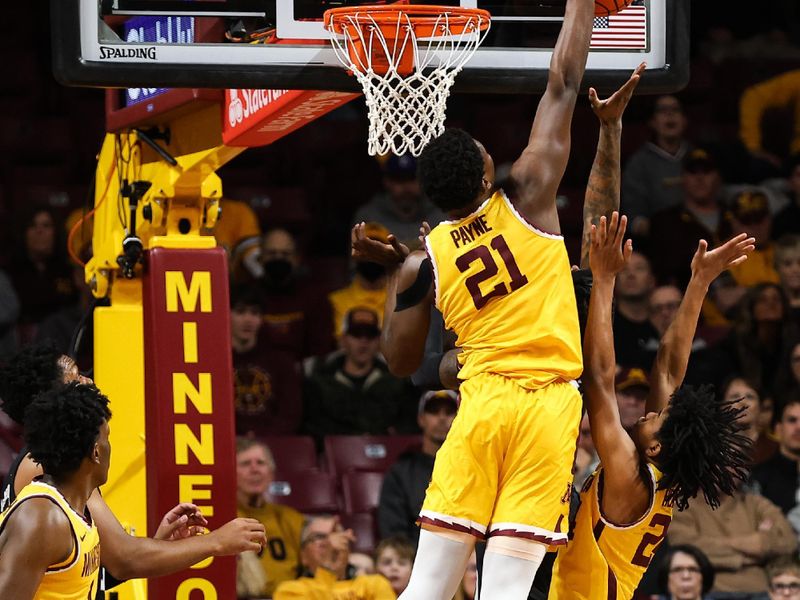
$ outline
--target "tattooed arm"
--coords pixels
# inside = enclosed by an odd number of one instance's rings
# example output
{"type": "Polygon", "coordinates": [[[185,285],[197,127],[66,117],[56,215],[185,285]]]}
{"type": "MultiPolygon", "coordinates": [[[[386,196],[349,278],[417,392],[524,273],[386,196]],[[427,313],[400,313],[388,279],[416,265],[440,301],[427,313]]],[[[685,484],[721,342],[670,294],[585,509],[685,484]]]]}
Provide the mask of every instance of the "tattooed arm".
{"type": "Polygon", "coordinates": [[[593,110],[601,122],[599,141],[586,190],[583,213],[583,228],[580,263],[580,269],[589,268],[589,251],[591,240],[591,226],[598,224],[601,216],[610,217],[612,212],[619,209],[620,199],[620,154],[622,123],[622,115],[632,95],[645,68],[645,64],[641,63],[627,82],[608,99],[600,101],[594,88],[590,88],[589,97],[593,110]]]}

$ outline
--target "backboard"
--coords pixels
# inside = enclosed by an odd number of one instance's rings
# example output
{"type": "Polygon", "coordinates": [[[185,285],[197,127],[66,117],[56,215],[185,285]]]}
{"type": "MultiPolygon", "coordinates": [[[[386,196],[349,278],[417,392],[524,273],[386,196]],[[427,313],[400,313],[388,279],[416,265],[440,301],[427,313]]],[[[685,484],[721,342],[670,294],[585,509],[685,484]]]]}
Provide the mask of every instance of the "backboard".
{"type": "MultiPolygon", "coordinates": [[[[52,0],[54,70],[58,79],[66,85],[113,86],[154,90],[165,87],[317,89],[358,92],[358,84],[340,66],[332,50],[321,18],[326,9],[340,6],[385,3],[347,0],[100,0],[52,0]],[[243,32],[257,33],[258,43],[228,41],[243,32]]],[[[639,90],[653,92],[676,91],[688,81],[689,0],[638,0],[617,16],[595,18],[585,83],[603,89],[614,87],[643,60],[648,62],[648,76],[643,79],[639,90]]],[[[442,0],[415,3],[484,8],[492,13],[491,33],[456,80],[454,91],[481,93],[536,93],[544,90],[550,56],[563,20],[565,0],[521,2],[514,0],[442,0]]]]}

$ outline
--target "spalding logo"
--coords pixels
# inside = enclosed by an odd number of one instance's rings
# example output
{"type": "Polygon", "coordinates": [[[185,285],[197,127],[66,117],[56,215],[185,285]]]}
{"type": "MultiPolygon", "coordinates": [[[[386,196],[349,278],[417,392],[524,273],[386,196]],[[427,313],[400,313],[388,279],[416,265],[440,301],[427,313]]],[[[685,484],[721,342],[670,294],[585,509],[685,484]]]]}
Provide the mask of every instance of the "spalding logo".
{"type": "Polygon", "coordinates": [[[116,59],[129,58],[155,60],[157,59],[156,46],[140,47],[114,47],[100,46],[100,59],[116,59]]]}

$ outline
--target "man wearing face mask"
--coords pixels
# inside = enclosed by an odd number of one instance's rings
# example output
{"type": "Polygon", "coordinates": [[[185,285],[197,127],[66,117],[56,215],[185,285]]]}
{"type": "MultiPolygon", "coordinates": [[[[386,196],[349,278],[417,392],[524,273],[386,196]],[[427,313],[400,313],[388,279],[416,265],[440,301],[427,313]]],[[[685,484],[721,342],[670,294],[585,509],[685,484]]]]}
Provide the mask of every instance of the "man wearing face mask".
{"type": "Polygon", "coordinates": [[[262,333],[265,345],[273,350],[288,352],[296,361],[307,357],[323,355],[330,351],[333,339],[331,335],[330,312],[323,292],[313,285],[303,271],[295,239],[286,229],[275,228],[266,233],[262,239],[261,256],[263,275],[258,281],[264,298],[264,328],[262,333]]]}
{"type": "MultiPolygon", "coordinates": [[[[375,262],[365,261],[356,261],[355,266],[355,272],[352,282],[347,286],[333,292],[328,296],[333,312],[333,330],[335,338],[340,339],[342,334],[345,316],[349,311],[357,307],[367,308],[375,312],[378,316],[380,326],[383,316],[383,309],[386,298],[386,270],[384,266],[375,262]]],[[[366,224],[366,237],[388,243],[389,230],[377,223],[371,222],[366,224]]]]}

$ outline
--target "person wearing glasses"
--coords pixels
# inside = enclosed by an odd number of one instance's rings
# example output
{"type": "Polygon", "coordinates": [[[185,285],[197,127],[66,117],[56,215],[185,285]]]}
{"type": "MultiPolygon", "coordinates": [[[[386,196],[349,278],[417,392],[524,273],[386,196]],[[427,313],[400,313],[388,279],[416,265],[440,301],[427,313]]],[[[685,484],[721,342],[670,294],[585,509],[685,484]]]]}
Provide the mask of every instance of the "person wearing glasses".
{"type": "Polygon", "coordinates": [[[768,567],[767,572],[770,600],[800,600],[800,563],[795,557],[780,560],[775,562],[768,567]]]}
{"type": "Polygon", "coordinates": [[[660,600],[702,600],[713,586],[715,574],[713,567],[704,553],[695,546],[686,544],[669,547],[661,559],[657,575],[659,588],[667,594],[660,596],[660,600]]]}

